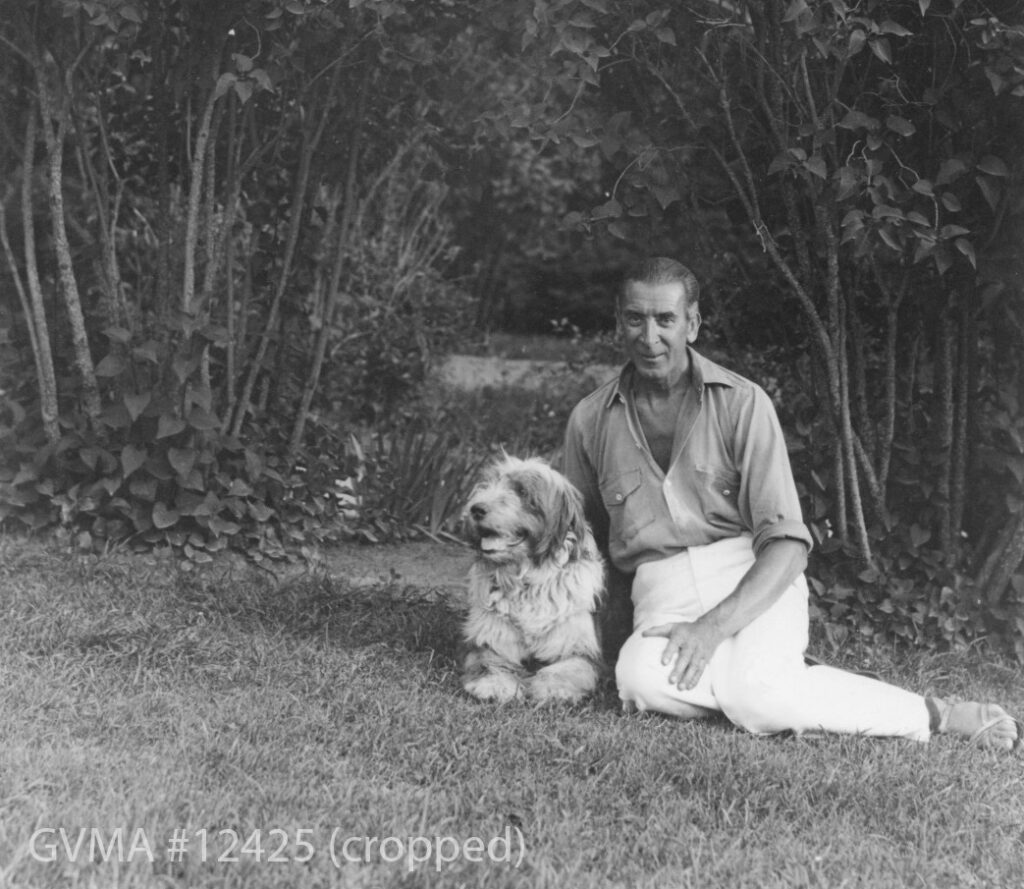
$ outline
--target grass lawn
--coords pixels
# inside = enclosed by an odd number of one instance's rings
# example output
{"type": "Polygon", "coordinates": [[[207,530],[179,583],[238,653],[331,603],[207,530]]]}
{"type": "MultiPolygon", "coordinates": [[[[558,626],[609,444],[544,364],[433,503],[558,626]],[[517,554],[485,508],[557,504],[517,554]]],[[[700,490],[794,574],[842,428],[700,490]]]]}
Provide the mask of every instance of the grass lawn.
{"type": "MultiPolygon", "coordinates": [[[[621,717],[610,687],[588,705],[571,709],[491,708],[462,695],[455,660],[457,616],[436,596],[414,597],[396,586],[356,590],[340,579],[310,578],[277,586],[248,572],[187,575],[154,561],[66,556],[23,541],[0,537],[2,743],[0,747],[0,886],[219,886],[578,887],[828,887],[1024,887],[1024,758],[975,751],[942,737],[927,745],[853,738],[804,739],[748,737],[721,721],[691,726],[658,717],[621,717]],[[176,832],[189,840],[189,851],[172,862],[167,850],[176,832]],[[123,830],[120,854],[112,844],[117,828],[123,830]]],[[[923,691],[995,698],[1024,713],[1024,675],[974,654],[901,658],[886,652],[849,652],[847,665],[871,667],[923,691]]]]}

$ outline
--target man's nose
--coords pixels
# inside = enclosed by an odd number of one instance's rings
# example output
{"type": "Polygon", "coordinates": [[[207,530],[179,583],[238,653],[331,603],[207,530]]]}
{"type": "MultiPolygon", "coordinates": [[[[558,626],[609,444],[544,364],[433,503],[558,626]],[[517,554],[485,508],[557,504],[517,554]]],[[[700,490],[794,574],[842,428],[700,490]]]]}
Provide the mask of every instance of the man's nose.
{"type": "Polygon", "coordinates": [[[643,342],[653,344],[657,342],[658,338],[658,333],[656,323],[654,319],[647,319],[644,324],[643,335],[643,342]]]}

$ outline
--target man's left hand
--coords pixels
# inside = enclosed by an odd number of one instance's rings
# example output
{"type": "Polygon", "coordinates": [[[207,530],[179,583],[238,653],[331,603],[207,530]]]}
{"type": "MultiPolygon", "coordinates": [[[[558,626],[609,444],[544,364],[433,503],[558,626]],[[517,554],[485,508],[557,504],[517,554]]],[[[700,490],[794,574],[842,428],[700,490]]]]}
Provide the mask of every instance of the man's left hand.
{"type": "Polygon", "coordinates": [[[643,637],[664,637],[668,639],[662,657],[662,664],[667,666],[675,659],[675,663],[669,675],[669,682],[680,690],[687,691],[691,690],[697,685],[721,639],[713,627],[698,620],[694,622],[670,623],[648,629],[642,632],[643,637]]]}

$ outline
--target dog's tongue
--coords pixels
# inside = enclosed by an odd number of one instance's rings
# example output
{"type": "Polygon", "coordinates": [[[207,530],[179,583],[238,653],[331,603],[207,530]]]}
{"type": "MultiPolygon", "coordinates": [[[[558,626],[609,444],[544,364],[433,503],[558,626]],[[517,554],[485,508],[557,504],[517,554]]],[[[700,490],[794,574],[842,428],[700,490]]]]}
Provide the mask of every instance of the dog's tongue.
{"type": "Polygon", "coordinates": [[[495,535],[485,536],[480,539],[480,547],[483,552],[492,552],[501,548],[501,541],[499,537],[495,535]]]}

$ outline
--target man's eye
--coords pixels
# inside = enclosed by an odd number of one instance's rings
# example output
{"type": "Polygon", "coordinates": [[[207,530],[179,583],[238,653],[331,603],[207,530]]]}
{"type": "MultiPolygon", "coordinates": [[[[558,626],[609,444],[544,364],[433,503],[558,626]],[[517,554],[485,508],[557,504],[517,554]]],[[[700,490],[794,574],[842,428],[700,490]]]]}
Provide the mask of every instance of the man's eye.
{"type": "Polygon", "coordinates": [[[676,319],[675,314],[667,314],[665,315],[658,315],[657,320],[660,327],[669,327],[673,325],[676,319]]]}

